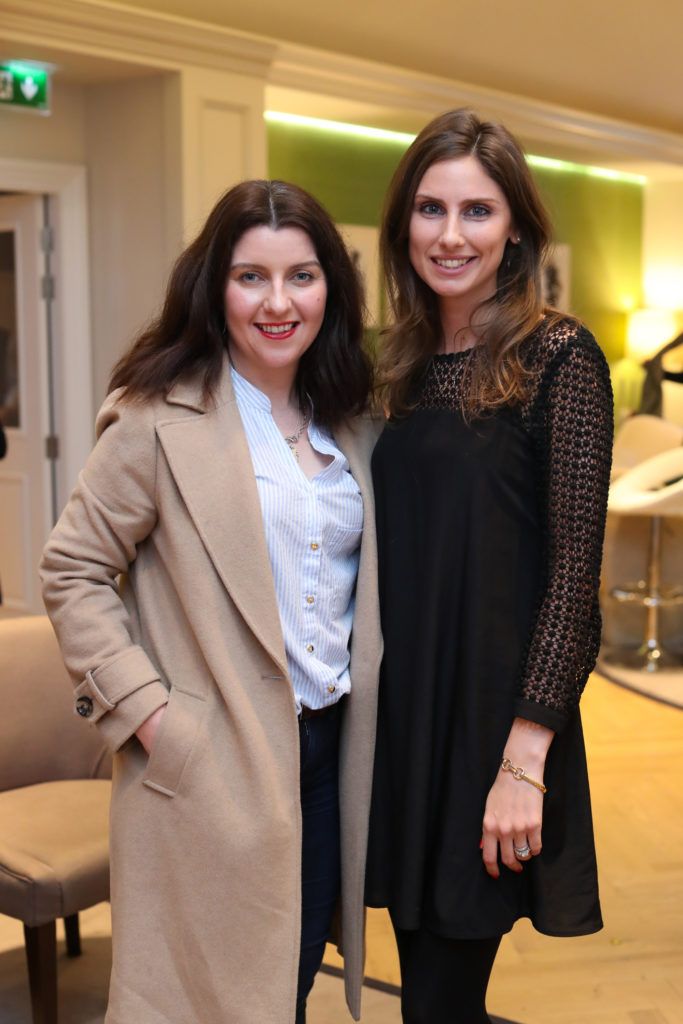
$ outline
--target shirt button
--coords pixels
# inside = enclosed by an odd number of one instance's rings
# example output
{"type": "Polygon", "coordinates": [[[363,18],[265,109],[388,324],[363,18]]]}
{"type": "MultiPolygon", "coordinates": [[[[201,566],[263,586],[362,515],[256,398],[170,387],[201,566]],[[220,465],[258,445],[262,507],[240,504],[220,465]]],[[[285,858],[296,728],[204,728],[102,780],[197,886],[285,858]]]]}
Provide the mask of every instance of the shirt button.
{"type": "Polygon", "coordinates": [[[309,643],[309,644],[306,645],[306,648],[307,652],[312,653],[314,650],[314,645],[309,643]]]}
{"type": "Polygon", "coordinates": [[[314,604],[315,600],[314,596],[310,595],[309,594],[306,598],[306,603],[310,605],[314,604]]]}
{"type": "Polygon", "coordinates": [[[310,545],[311,550],[316,551],[319,549],[319,544],[313,541],[310,545]]]}
{"type": "Polygon", "coordinates": [[[329,693],[331,694],[335,692],[336,690],[336,685],[334,684],[329,684],[327,688],[329,693]]]}

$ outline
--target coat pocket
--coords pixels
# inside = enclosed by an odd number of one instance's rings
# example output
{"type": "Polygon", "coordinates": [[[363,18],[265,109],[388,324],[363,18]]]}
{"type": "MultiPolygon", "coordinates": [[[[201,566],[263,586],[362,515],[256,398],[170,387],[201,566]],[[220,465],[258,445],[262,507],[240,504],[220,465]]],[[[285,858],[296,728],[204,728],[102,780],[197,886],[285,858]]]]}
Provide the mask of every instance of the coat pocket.
{"type": "Polygon", "coordinates": [[[172,798],[178,790],[183,772],[195,743],[206,702],[173,687],[170,691],[168,702],[158,730],[143,780],[144,785],[172,798]]]}

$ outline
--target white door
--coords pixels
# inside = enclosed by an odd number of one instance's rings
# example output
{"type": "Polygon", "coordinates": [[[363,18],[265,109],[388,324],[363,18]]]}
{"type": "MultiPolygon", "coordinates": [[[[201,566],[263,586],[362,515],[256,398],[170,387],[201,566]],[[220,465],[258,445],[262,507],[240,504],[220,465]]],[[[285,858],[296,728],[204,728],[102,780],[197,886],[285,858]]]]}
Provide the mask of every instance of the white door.
{"type": "Polygon", "coordinates": [[[41,289],[43,255],[41,250],[42,198],[37,196],[0,196],[0,417],[7,437],[7,455],[0,463],[0,581],[3,597],[0,615],[42,612],[37,567],[41,550],[50,528],[51,514],[50,465],[46,451],[48,382],[47,378],[46,315],[41,289]]]}

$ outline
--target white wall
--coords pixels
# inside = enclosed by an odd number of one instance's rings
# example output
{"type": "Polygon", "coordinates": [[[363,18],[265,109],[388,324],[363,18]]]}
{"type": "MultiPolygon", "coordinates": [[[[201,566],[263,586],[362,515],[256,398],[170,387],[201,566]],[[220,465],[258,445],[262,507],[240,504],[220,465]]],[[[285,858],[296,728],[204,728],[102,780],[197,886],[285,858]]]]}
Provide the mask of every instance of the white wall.
{"type": "Polygon", "coordinates": [[[0,109],[0,156],[5,158],[37,160],[84,164],[86,151],[85,128],[85,92],[83,87],[60,82],[58,73],[53,81],[52,104],[52,114],[48,116],[8,109],[0,109]]]}
{"type": "Polygon", "coordinates": [[[645,189],[643,236],[643,271],[645,305],[683,311],[683,179],[665,181],[649,180],[645,189]]]}
{"type": "Polygon", "coordinates": [[[180,79],[180,105],[182,152],[183,234],[187,243],[195,236],[213,205],[224,191],[244,179],[265,177],[267,173],[267,147],[263,113],[265,101],[265,81],[255,77],[209,69],[188,67],[183,69],[180,79]]]}
{"type": "Polygon", "coordinates": [[[168,273],[181,244],[181,198],[179,192],[177,120],[173,112],[177,105],[177,81],[175,75],[159,75],[89,87],[86,102],[86,132],[89,187],[93,346],[93,388],[96,408],[104,398],[111,367],[160,305],[168,273]]]}

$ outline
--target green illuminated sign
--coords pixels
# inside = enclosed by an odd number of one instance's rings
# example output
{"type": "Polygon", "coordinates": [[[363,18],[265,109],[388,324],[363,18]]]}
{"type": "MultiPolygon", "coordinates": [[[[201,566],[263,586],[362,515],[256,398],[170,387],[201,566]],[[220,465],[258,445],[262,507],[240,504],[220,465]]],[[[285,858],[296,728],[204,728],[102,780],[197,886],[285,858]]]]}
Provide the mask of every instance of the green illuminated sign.
{"type": "Polygon", "coordinates": [[[0,65],[0,108],[6,106],[21,109],[37,110],[43,112],[49,112],[49,75],[46,70],[28,64],[10,63],[5,65],[0,65]]]}

